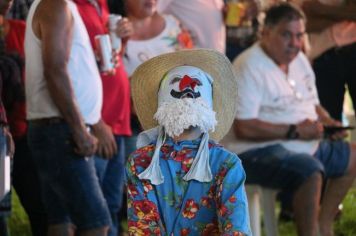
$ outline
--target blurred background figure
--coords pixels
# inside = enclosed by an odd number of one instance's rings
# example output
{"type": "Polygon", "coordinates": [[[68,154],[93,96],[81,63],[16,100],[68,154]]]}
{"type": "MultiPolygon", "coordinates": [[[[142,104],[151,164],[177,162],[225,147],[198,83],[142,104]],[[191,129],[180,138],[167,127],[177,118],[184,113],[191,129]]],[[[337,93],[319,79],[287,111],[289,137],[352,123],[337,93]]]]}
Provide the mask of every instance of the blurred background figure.
{"type": "Polygon", "coordinates": [[[226,36],[223,16],[224,4],[224,0],[158,0],[158,11],[162,13],[171,14],[178,18],[182,22],[183,26],[188,29],[192,37],[195,47],[200,48],[207,48],[214,49],[220,52],[225,53],[226,36]]]}
{"type": "Polygon", "coordinates": [[[300,3],[308,18],[307,25],[307,30],[310,37],[310,41],[311,47],[308,55],[312,62],[314,71],[316,75],[316,82],[320,101],[333,118],[341,121],[343,112],[344,96],[347,88],[352,99],[354,111],[356,107],[356,82],[354,78],[356,74],[356,2],[351,0],[310,0],[300,3]]]}
{"type": "Polygon", "coordinates": [[[249,47],[257,40],[259,27],[258,16],[260,12],[261,4],[259,0],[227,0],[225,10],[226,38],[226,55],[231,61],[244,50],[249,47]]]}
{"type": "Polygon", "coordinates": [[[7,18],[23,20],[25,20],[27,16],[29,9],[31,5],[34,0],[13,0],[13,3],[8,13],[7,14],[7,18]]]}
{"type": "MultiPolygon", "coordinates": [[[[121,58],[118,54],[120,49],[112,51],[112,56],[113,70],[104,72],[102,68],[100,72],[103,88],[103,106],[101,112],[102,118],[98,124],[93,126],[93,132],[98,140],[98,150],[95,156],[95,166],[106,201],[110,212],[112,223],[110,227],[108,235],[113,236],[117,236],[121,230],[118,215],[122,207],[124,188],[124,167],[126,154],[125,151],[125,137],[131,135],[130,120],[130,89],[128,77],[123,64],[121,58]]],[[[88,32],[91,44],[97,56],[98,64],[102,63],[103,58],[99,56],[101,48],[96,42],[95,38],[101,35],[107,35],[109,32],[109,12],[106,0],[74,0],[88,32]]],[[[125,19],[117,24],[125,31],[132,31],[131,24],[125,19]]],[[[123,33],[120,36],[126,43],[127,38],[123,33]]]]}
{"type": "MultiPolygon", "coordinates": [[[[24,46],[25,22],[22,20],[4,19],[6,14],[11,5],[12,1],[4,0],[0,2],[0,46],[1,55],[0,70],[2,75],[4,91],[4,102],[7,112],[8,121],[11,133],[13,137],[16,148],[16,152],[14,153],[12,177],[12,183],[19,197],[21,203],[29,218],[33,235],[38,236],[45,235],[47,230],[47,221],[46,212],[41,198],[39,181],[32,157],[28,147],[26,135],[27,133],[27,127],[25,110],[24,83],[23,65],[24,55],[24,46]]],[[[10,196],[8,199],[8,208],[10,205],[10,196]]]]}
{"type": "MultiPolygon", "coordinates": [[[[124,64],[129,76],[131,76],[135,69],[143,62],[155,56],[165,53],[172,52],[186,48],[192,48],[193,44],[190,35],[186,30],[182,29],[178,20],[173,15],[163,15],[157,12],[157,0],[124,0],[125,10],[128,19],[132,24],[134,30],[130,33],[128,43],[123,42],[124,48],[124,64]]],[[[128,140],[127,147],[128,154],[137,149],[136,148],[136,137],[141,130],[139,123],[134,110],[131,120],[131,127],[134,135],[128,140]]],[[[118,35],[125,35],[126,31],[124,27],[118,26],[118,35]]]]}
{"type": "MultiPolygon", "coordinates": [[[[192,48],[193,46],[189,33],[185,30],[181,28],[180,22],[172,15],[161,14],[157,12],[157,0],[124,0],[128,20],[132,22],[133,28],[133,33],[131,34],[126,46],[124,61],[125,67],[130,77],[136,68],[136,67],[145,61],[153,57],[161,54],[175,51],[186,48],[192,48]]],[[[119,34],[125,29],[119,29],[119,34]]]]}

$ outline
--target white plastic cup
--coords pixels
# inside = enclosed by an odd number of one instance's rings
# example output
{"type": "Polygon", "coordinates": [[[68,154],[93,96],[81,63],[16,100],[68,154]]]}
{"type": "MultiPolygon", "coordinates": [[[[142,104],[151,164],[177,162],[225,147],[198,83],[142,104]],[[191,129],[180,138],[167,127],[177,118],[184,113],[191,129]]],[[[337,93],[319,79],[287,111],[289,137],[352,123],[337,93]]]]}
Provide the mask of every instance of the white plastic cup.
{"type": "Polygon", "coordinates": [[[116,51],[118,52],[120,51],[122,46],[121,42],[121,38],[117,36],[116,31],[117,26],[117,22],[122,19],[122,16],[117,14],[110,14],[109,17],[109,24],[110,36],[112,44],[112,48],[116,51]]]}
{"type": "Polygon", "coordinates": [[[95,36],[95,40],[96,46],[99,52],[100,62],[100,68],[102,72],[107,72],[112,70],[113,68],[114,70],[114,65],[112,61],[112,46],[110,40],[110,38],[108,34],[104,34],[102,35],[97,35],[95,36]]]}

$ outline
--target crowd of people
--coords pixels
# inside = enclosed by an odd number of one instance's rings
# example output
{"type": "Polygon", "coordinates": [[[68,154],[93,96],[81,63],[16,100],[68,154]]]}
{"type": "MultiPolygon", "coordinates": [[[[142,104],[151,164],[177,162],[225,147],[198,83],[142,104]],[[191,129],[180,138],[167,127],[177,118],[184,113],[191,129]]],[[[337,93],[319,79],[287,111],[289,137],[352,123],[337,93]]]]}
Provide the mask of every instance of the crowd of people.
{"type": "MultiPolygon", "coordinates": [[[[292,212],[298,236],[332,236],[334,220],[339,206],[356,178],[356,143],[345,141],[346,131],[342,130],[326,133],[327,129],[342,126],[342,110],[346,85],[355,101],[354,71],[356,36],[356,3],[351,0],[260,1],[254,0],[227,1],[217,0],[0,0],[0,158],[12,157],[12,184],[28,216],[33,236],[81,235],[85,236],[152,235],[252,235],[244,184],[255,184],[280,191],[282,207],[287,206],[292,212]],[[121,47],[105,50],[104,39],[113,35],[119,38],[121,47]],[[231,13],[240,19],[237,24],[224,25],[231,13]],[[122,227],[122,221],[128,222],[127,233],[122,227]],[[114,22],[111,14],[120,14],[114,22]]],[[[0,198],[0,235],[9,235],[5,220],[11,212],[11,191],[0,198]]]]}

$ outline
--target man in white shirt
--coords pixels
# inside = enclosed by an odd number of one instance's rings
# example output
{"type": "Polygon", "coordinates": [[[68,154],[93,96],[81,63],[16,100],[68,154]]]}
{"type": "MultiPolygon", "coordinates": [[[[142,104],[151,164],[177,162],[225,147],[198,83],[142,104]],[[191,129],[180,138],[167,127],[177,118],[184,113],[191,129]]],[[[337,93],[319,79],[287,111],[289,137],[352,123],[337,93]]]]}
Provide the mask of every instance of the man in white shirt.
{"type": "Polygon", "coordinates": [[[225,140],[226,147],[238,153],[242,161],[247,174],[247,183],[259,184],[266,187],[280,189],[293,193],[293,205],[298,235],[309,236],[315,236],[320,229],[320,235],[327,236],[333,235],[332,225],[338,205],[343,199],[351,185],[356,174],[356,151],[354,146],[340,140],[344,135],[343,131],[332,135],[333,140],[321,140],[324,134],[324,125],[339,127],[340,123],[331,118],[328,114],[320,105],[315,86],[315,77],[307,58],[300,50],[303,45],[303,38],[305,31],[305,19],[303,13],[296,7],[288,3],[282,3],[273,6],[267,11],[261,40],[238,57],[234,62],[238,85],[237,113],[230,134],[225,140]],[[327,189],[319,206],[323,177],[330,178],[327,189]]]}

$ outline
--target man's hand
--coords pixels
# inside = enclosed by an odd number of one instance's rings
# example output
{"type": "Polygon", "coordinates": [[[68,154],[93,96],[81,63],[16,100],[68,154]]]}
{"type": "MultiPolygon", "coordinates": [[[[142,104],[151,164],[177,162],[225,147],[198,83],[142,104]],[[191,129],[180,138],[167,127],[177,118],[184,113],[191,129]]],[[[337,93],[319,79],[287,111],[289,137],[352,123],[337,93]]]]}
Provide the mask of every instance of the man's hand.
{"type": "Polygon", "coordinates": [[[73,138],[75,146],[74,151],[78,154],[85,157],[90,157],[94,155],[97,149],[97,145],[98,141],[94,136],[89,133],[90,132],[84,127],[73,131],[73,138]]]}
{"type": "MultiPolygon", "coordinates": [[[[340,130],[332,133],[331,134],[326,136],[326,138],[333,140],[338,140],[343,139],[348,136],[347,130],[340,130]]],[[[342,125],[343,124],[339,121],[335,120],[331,118],[330,117],[330,121],[328,123],[324,123],[325,126],[336,127],[341,127],[342,125]]]]}
{"type": "Polygon", "coordinates": [[[299,135],[299,139],[307,140],[318,139],[322,138],[324,133],[324,129],[322,123],[318,121],[314,121],[307,119],[297,124],[297,131],[299,135]]]}
{"type": "Polygon", "coordinates": [[[99,156],[109,159],[113,157],[117,152],[117,146],[111,128],[101,120],[98,123],[93,126],[93,133],[98,140],[98,148],[97,152],[99,156]]]}

